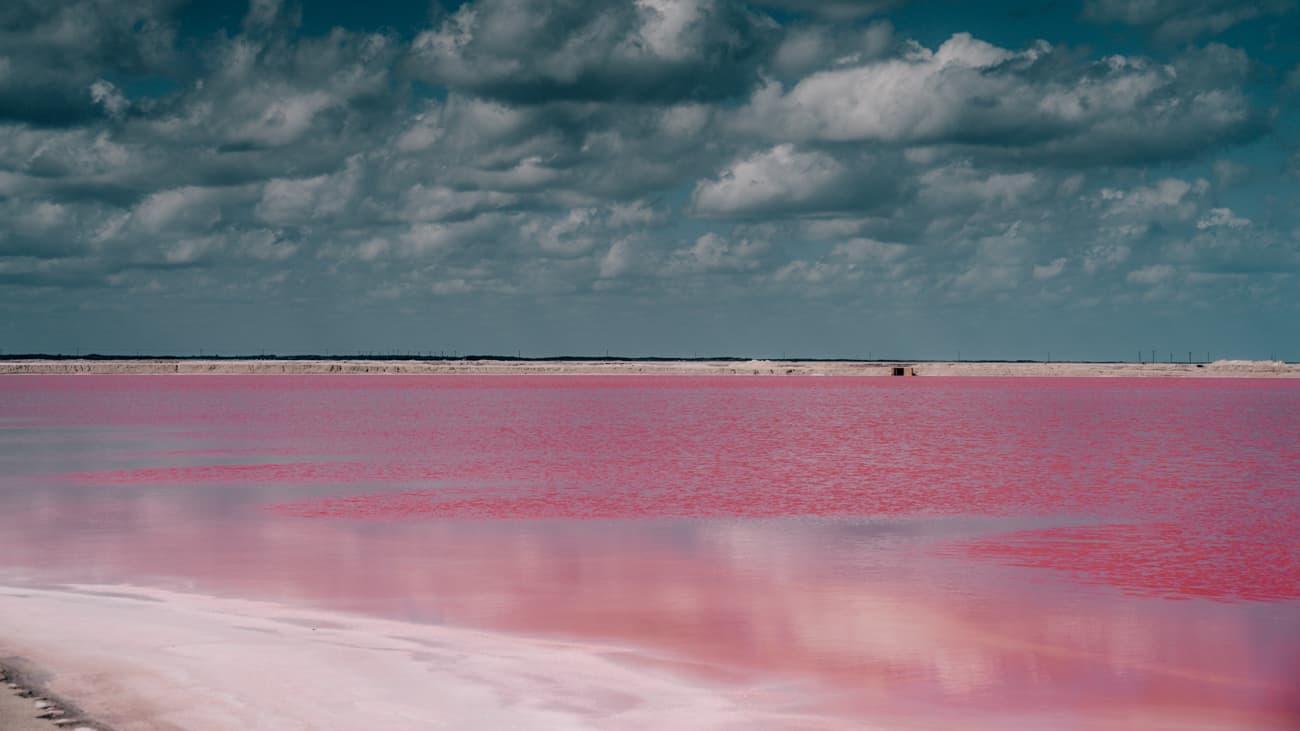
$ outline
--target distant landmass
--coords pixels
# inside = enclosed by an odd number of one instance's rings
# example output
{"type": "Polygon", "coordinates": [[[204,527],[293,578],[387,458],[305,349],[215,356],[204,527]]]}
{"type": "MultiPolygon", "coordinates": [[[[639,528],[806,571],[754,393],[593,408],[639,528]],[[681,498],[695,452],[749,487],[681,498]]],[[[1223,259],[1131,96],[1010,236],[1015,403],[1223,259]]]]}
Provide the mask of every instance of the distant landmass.
{"type": "Polygon", "coordinates": [[[1276,361],[1221,360],[1205,363],[1140,363],[1100,362],[867,360],[817,359],[777,360],[727,357],[711,358],[624,357],[596,358],[578,356],[539,358],[492,356],[308,356],[203,357],[185,356],[145,358],[107,355],[65,356],[40,354],[0,356],[0,374],[268,374],[547,375],[845,376],[1092,377],[1300,377],[1300,365],[1276,361]]]}

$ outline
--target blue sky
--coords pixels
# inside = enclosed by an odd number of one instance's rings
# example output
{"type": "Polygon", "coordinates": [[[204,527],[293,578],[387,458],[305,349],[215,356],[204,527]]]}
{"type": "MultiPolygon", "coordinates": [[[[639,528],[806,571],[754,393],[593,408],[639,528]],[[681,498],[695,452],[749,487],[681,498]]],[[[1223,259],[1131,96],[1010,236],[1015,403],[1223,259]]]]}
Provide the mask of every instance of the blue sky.
{"type": "Polygon", "coordinates": [[[0,346],[4,352],[406,352],[863,357],[1134,359],[1139,350],[1158,355],[1300,359],[1300,15],[1294,1],[1166,0],[973,3],[890,0],[642,0],[631,2],[483,0],[441,5],[380,0],[352,3],[17,0],[0,8],[0,346]]]}

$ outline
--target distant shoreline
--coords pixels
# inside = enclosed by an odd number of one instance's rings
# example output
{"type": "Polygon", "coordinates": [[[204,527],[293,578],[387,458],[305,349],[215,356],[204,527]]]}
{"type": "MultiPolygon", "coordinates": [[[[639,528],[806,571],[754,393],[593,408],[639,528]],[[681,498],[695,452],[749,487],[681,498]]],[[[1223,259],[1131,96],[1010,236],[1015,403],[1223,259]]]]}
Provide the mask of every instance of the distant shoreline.
{"type": "Polygon", "coordinates": [[[16,358],[0,360],[0,375],[30,374],[227,375],[387,374],[404,375],[622,375],[893,376],[897,369],[910,369],[915,376],[1021,377],[1217,377],[1300,378],[1300,365],[1273,361],[1217,361],[1209,363],[1081,363],[1077,362],[911,361],[755,360],[723,359],[716,360],[624,359],[405,359],[387,358],[373,359],[256,358],[252,359],[156,358],[16,358]]]}

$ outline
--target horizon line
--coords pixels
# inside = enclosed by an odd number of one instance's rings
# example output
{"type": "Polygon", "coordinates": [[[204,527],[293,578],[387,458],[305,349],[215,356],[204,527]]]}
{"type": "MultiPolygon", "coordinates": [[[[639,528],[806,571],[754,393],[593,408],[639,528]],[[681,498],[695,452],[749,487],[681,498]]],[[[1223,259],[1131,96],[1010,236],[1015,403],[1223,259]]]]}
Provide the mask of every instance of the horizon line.
{"type": "Polygon", "coordinates": [[[1249,359],[1127,360],[1000,358],[913,358],[869,357],[865,358],[835,357],[738,356],[732,355],[694,356],[557,355],[541,356],[459,353],[453,350],[451,355],[429,351],[408,353],[302,354],[160,354],[156,355],[101,353],[76,354],[35,352],[6,354],[0,352],[0,361],[38,360],[59,361],[79,360],[104,361],[311,361],[319,360],[334,361],[370,360],[383,361],[431,361],[576,362],[738,362],[761,361],[844,363],[1034,363],[1043,364],[1066,363],[1093,364],[1206,364],[1224,360],[1255,360],[1249,359]]]}

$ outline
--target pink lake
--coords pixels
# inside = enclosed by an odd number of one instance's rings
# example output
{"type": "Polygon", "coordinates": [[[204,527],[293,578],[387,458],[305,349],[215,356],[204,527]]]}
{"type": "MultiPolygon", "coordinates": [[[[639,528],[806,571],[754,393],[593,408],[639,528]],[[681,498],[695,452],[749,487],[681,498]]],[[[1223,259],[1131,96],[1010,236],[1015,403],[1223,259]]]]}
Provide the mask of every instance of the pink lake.
{"type": "Polygon", "coordinates": [[[1284,380],[474,376],[8,376],[0,380],[0,566],[29,584],[107,584],[169,588],[429,624],[617,646],[701,685],[745,684],[798,701],[815,714],[900,728],[1024,729],[1296,729],[1300,718],[1300,382],[1284,380]]]}

